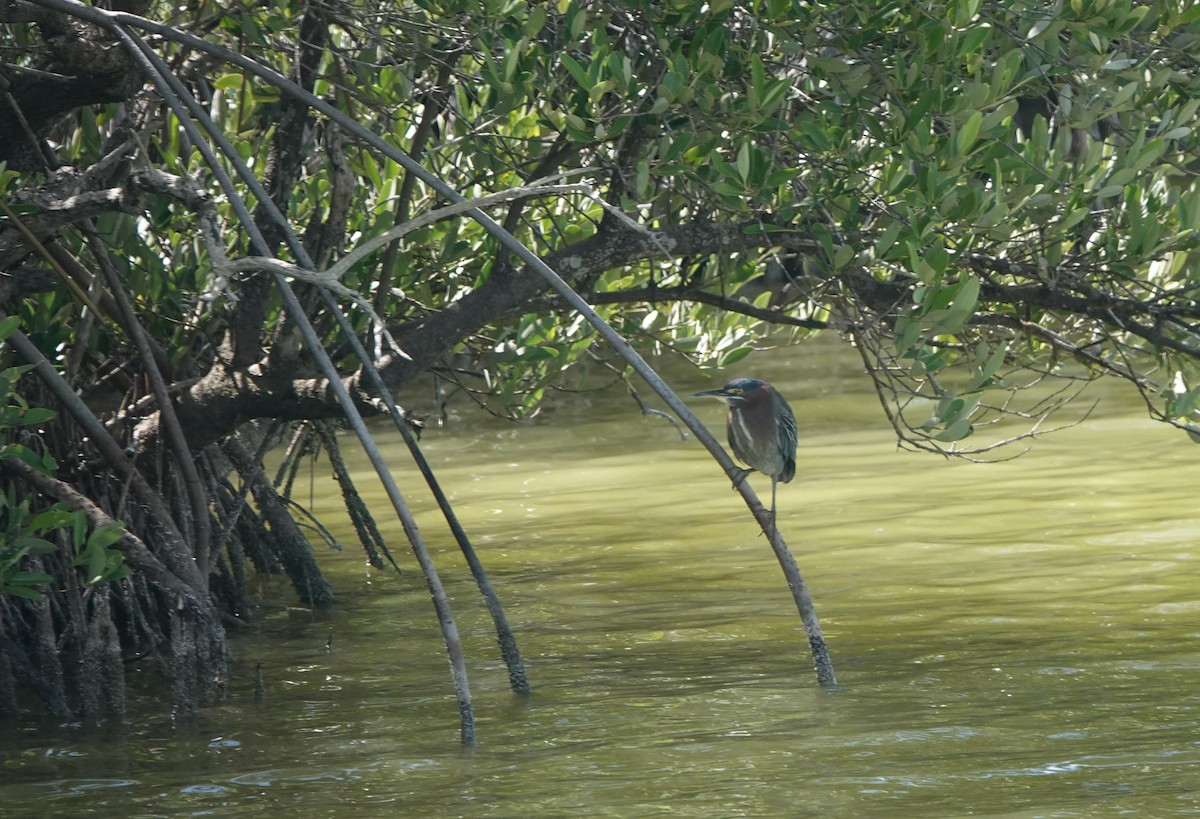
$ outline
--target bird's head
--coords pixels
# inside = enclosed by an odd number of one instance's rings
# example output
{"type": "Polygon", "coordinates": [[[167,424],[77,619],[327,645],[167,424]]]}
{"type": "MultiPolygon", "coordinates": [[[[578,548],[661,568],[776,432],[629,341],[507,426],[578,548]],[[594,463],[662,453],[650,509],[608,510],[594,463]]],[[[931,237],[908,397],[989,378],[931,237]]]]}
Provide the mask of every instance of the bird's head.
{"type": "Polygon", "coordinates": [[[738,378],[717,389],[702,391],[693,393],[693,397],[713,397],[733,408],[739,408],[756,399],[765,395],[770,386],[763,380],[751,378],[738,378]]]}

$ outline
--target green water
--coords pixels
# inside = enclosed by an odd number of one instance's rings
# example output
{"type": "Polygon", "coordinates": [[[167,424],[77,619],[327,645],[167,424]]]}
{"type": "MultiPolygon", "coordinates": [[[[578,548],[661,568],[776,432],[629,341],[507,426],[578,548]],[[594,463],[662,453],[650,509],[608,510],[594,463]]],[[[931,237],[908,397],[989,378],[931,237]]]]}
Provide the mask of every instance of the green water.
{"type": "MultiPolygon", "coordinates": [[[[562,401],[535,424],[513,427],[471,414],[426,435],[424,446],[492,575],[525,656],[535,693],[526,701],[510,695],[489,620],[425,493],[413,486],[399,443],[385,439],[453,598],[471,672],[480,747],[459,747],[457,712],[430,601],[395,524],[388,529],[408,572],[403,577],[364,568],[359,552],[321,553],[339,591],[338,609],[320,617],[277,608],[264,612],[262,630],[233,640],[240,661],[228,700],[187,729],[139,712],[121,729],[21,728],[0,741],[0,812],[7,816],[840,816],[1176,816],[1200,814],[1200,553],[1193,477],[1200,449],[1100,390],[1101,407],[1087,423],[1036,443],[1032,452],[1010,463],[974,464],[899,452],[849,354],[824,344],[759,358],[741,371],[770,376],[790,399],[802,427],[798,478],[780,489],[780,525],[811,588],[841,684],[835,691],[817,688],[798,617],[774,557],[737,496],[703,450],[659,419],[643,418],[620,392],[562,401]],[[268,699],[255,702],[252,675],[261,661],[268,699]]],[[[302,490],[351,542],[323,467],[302,490]]],[[[714,427],[722,415],[716,402],[697,406],[714,427]]],[[[263,588],[286,602],[286,586],[276,578],[263,588]]],[[[680,391],[711,386],[688,373],[680,391]]]]}

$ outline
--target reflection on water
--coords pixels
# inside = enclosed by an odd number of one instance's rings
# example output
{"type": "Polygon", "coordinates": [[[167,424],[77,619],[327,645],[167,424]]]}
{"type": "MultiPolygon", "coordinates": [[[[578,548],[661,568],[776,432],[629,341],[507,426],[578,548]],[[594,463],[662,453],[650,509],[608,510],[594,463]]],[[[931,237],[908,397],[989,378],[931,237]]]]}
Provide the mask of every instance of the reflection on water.
{"type": "MultiPolygon", "coordinates": [[[[510,695],[489,619],[428,498],[414,487],[411,500],[441,567],[468,653],[481,745],[471,752],[458,747],[456,709],[428,595],[415,569],[400,577],[367,569],[354,551],[321,554],[339,589],[339,606],[330,614],[267,613],[262,631],[236,639],[240,673],[228,702],[205,713],[198,727],[180,729],[159,718],[137,719],[116,733],[26,728],[0,741],[4,814],[122,815],[703,816],[1000,815],[1013,816],[1182,815],[1200,813],[1200,638],[1195,503],[1188,475],[1200,450],[1131,409],[1107,409],[1013,462],[979,465],[898,452],[849,356],[824,345],[759,358],[753,370],[781,386],[801,422],[800,474],[779,492],[780,524],[811,587],[842,686],[829,692],[816,687],[801,626],[775,560],[735,493],[701,448],[658,419],[642,418],[620,393],[562,402],[535,424],[515,427],[470,416],[426,435],[425,448],[492,575],[526,659],[535,694],[525,701],[510,695]],[[253,668],[261,660],[269,694],[264,706],[253,700],[253,668]]],[[[337,523],[335,491],[322,473],[310,489],[317,509],[337,523]]],[[[391,452],[402,486],[412,482],[398,441],[391,452]]],[[[720,407],[699,403],[702,417],[719,427],[720,407]]],[[[399,525],[392,525],[393,551],[404,556],[399,525]]]]}

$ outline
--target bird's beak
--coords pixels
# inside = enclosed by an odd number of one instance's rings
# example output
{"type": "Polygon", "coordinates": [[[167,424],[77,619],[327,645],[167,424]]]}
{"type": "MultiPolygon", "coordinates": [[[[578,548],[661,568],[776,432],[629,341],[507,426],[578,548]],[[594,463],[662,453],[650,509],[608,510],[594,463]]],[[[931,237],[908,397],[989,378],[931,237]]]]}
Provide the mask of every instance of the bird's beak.
{"type": "Polygon", "coordinates": [[[719,388],[717,389],[707,390],[693,393],[692,397],[713,397],[721,400],[730,397],[724,388],[719,388]]]}

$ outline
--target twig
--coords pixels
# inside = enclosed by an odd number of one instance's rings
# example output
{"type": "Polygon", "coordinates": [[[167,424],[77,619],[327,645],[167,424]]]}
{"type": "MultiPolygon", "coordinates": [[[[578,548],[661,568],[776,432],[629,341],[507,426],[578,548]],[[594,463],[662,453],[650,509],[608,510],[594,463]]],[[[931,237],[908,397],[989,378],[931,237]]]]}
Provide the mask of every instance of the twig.
{"type": "Polygon", "coordinates": [[[688,438],[687,432],[674,417],[664,411],[648,407],[634,386],[627,383],[627,387],[628,393],[638,406],[643,415],[647,415],[661,417],[670,423],[680,435],[682,441],[686,442],[688,438]]]}

